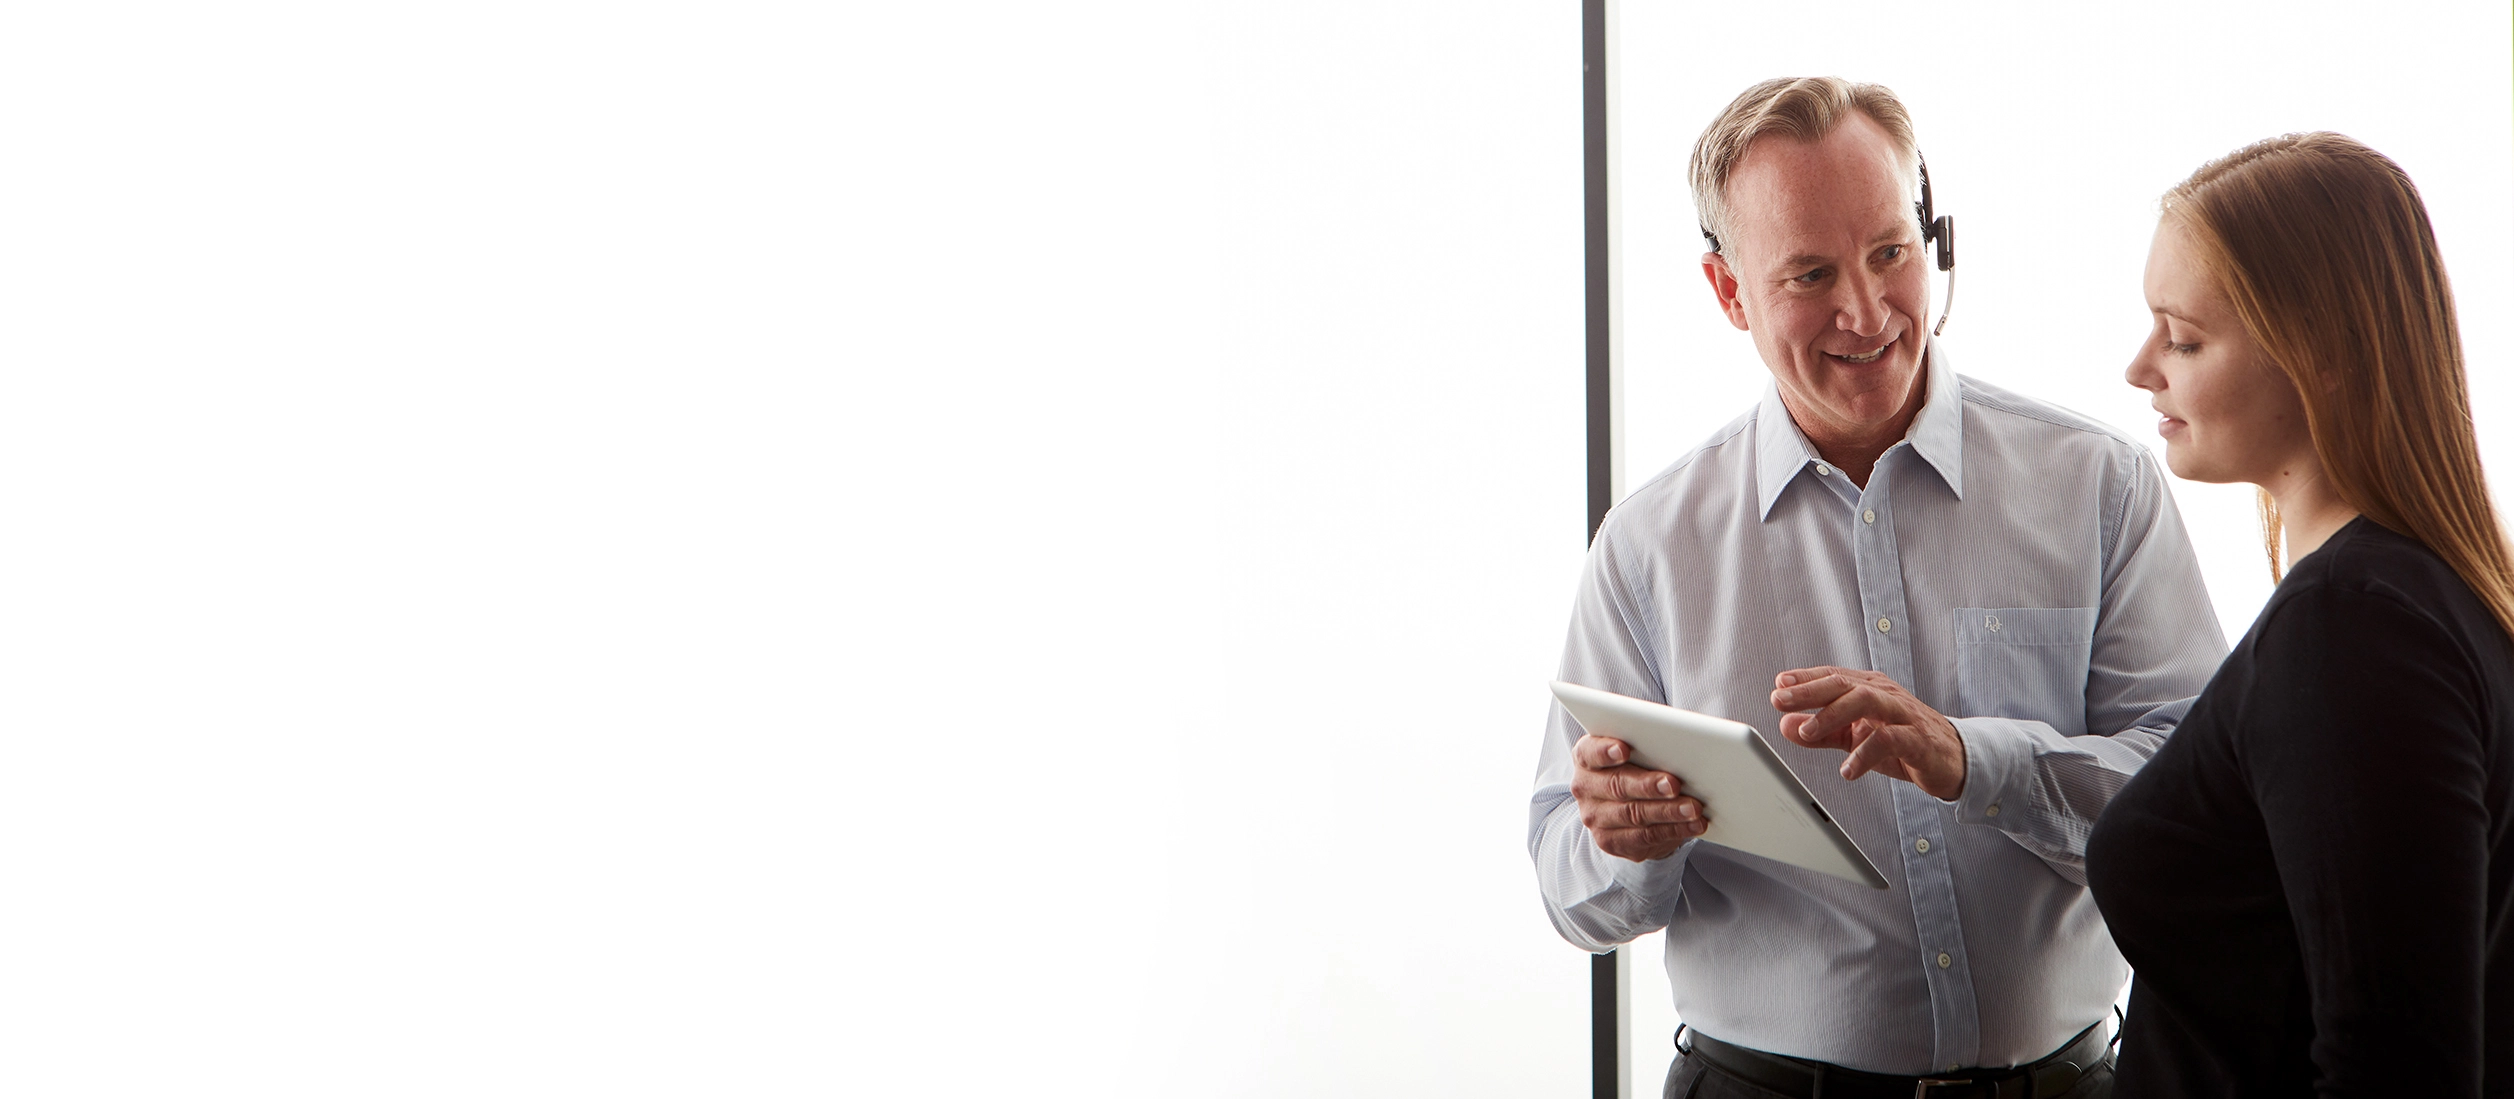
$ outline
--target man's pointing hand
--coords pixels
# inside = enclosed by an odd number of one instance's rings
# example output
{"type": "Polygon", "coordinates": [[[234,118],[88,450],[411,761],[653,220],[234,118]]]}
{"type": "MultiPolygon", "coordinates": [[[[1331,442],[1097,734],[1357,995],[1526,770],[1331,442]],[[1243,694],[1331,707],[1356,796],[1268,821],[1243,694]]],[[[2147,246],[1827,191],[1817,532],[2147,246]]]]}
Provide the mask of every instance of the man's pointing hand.
{"type": "Polygon", "coordinates": [[[1911,783],[1940,800],[1954,800],[1964,789],[1967,768],[1963,741],[1951,721],[1920,701],[1883,673],[1826,666],[1783,671],[1777,678],[1771,702],[1783,715],[1779,728],[1785,737],[1801,745],[1847,751],[1840,773],[1848,781],[1873,771],[1911,783]]]}

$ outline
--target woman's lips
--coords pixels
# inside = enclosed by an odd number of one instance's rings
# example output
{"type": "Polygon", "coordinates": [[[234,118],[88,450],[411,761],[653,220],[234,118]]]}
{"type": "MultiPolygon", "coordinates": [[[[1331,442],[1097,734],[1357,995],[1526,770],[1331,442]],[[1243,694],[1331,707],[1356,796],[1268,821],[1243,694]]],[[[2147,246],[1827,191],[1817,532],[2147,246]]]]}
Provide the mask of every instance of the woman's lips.
{"type": "Polygon", "coordinates": [[[2160,436],[2170,439],[2188,426],[2186,422],[2168,415],[2161,415],[2157,429],[2160,436]]]}

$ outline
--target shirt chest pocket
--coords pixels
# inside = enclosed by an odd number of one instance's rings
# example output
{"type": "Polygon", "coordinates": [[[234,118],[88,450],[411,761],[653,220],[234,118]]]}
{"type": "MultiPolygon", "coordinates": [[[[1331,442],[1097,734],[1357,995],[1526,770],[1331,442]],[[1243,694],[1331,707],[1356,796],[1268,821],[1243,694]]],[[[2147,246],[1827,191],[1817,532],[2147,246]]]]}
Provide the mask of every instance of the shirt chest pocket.
{"type": "Polygon", "coordinates": [[[2013,718],[2042,721],[2068,737],[2085,733],[2085,693],[2098,608],[1958,608],[1954,611],[1959,696],[1965,712],[1948,716],[2013,718]]]}

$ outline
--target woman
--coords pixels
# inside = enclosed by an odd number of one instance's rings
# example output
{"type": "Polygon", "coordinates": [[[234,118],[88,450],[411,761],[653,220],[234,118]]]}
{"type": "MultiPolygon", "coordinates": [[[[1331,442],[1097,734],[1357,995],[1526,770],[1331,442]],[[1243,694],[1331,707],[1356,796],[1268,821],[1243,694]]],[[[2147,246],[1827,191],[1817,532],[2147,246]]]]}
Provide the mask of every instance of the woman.
{"type": "Polygon", "coordinates": [[[2454,305],[2418,191],[2395,163],[2347,137],[2318,132],[2266,140],[2206,165],[2167,195],[2144,281],[2156,328],[2127,371],[2129,382],[2153,394],[2171,470],[2186,479],[2259,485],[2271,572],[2279,576],[2281,531],[2293,566],[2173,737],[2109,804],[2089,842],[2086,871],[2095,897],[2135,974],[2116,1095],[2514,1095],[2514,947],[2507,920],[2514,865],[2514,566],[2483,480],[2469,415],[2454,305]]]}

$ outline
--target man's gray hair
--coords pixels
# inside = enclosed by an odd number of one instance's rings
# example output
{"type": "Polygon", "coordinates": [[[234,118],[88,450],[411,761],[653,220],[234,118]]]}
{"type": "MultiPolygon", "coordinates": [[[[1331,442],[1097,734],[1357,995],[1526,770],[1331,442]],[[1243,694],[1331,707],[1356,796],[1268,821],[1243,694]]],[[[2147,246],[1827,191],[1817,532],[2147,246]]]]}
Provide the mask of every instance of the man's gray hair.
{"type": "Polygon", "coordinates": [[[1836,77],[1774,78],[1755,84],[1730,103],[1698,138],[1691,156],[1689,178],[1702,229],[1716,252],[1730,236],[1725,188],[1734,169],[1755,142],[1768,135],[1782,135],[1800,142],[1821,140],[1855,110],[1876,122],[1896,145],[1908,178],[1917,162],[1917,146],[1909,116],[1894,92],[1881,84],[1849,82],[1836,77]]]}

